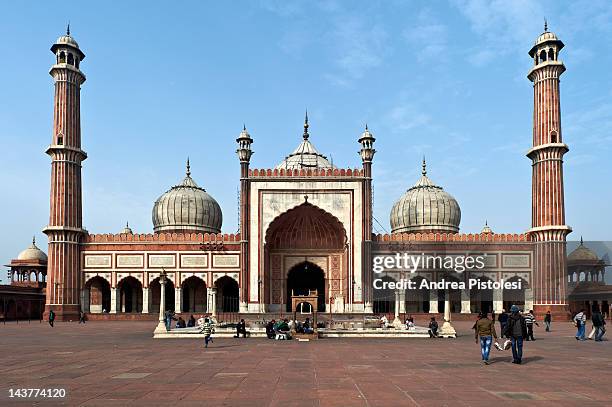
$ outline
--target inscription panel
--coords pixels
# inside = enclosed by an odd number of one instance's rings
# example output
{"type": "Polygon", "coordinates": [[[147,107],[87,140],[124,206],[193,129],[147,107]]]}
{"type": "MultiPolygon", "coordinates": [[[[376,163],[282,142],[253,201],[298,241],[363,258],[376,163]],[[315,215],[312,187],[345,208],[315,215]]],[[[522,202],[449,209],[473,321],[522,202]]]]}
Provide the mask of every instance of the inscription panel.
{"type": "Polygon", "coordinates": [[[216,267],[223,268],[232,268],[239,267],[239,255],[213,255],[213,267],[218,268],[216,267]]]}
{"type": "Polygon", "coordinates": [[[208,255],[192,255],[182,254],[180,263],[182,268],[204,268],[208,266],[208,255]]]}
{"type": "Polygon", "coordinates": [[[143,255],[125,255],[117,254],[117,267],[138,267],[142,268],[144,264],[143,255]]]}
{"type": "Polygon", "coordinates": [[[85,255],[85,266],[90,268],[95,267],[111,268],[111,255],[85,255]]]}
{"type": "Polygon", "coordinates": [[[148,266],[152,268],[157,267],[175,267],[176,256],[171,254],[166,255],[149,255],[148,260],[148,266]]]}
{"type": "Polygon", "coordinates": [[[530,255],[526,254],[507,254],[502,256],[502,266],[505,268],[530,268],[530,255]]]}

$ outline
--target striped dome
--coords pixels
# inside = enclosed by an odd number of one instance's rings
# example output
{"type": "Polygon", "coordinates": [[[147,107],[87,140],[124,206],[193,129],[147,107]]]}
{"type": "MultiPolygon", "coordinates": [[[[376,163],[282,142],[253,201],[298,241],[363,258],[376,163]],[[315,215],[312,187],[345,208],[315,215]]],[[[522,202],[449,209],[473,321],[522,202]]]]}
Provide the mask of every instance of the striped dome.
{"type": "Polygon", "coordinates": [[[189,162],[188,160],[186,176],[180,184],[174,186],[168,191],[158,198],[154,205],[152,216],[154,232],[189,232],[220,233],[222,224],[222,211],[216,200],[203,189],[199,187],[191,177],[189,162]]]}
{"type": "Polygon", "coordinates": [[[435,185],[427,176],[425,160],[424,159],[422,176],[417,183],[406,192],[393,206],[390,216],[390,221],[392,233],[412,233],[435,232],[458,233],[461,215],[460,207],[454,197],[444,191],[442,187],[435,185]]]}

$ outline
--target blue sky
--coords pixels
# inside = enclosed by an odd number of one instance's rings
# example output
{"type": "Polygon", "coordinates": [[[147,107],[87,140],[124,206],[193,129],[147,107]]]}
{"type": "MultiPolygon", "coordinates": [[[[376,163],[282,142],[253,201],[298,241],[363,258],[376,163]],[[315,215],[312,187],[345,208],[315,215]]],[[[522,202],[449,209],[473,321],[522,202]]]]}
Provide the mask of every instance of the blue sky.
{"type": "Polygon", "coordinates": [[[82,91],[83,148],[90,154],[83,167],[84,225],[92,233],[118,232],[127,220],[136,232],[152,232],[151,209],[156,198],[183,177],[185,157],[191,157],[193,178],[219,201],[224,213],[224,232],[234,232],[237,227],[237,191],[240,167],[235,156],[235,141],[244,121],[255,141],[252,167],[273,167],[300,142],[305,107],[309,109],[311,139],[321,152],[332,156],[336,166],[359,167],[357,141],[366,121],[377,138],[374,168],[375,217],[389,230],[388,214],[393,203],[419,177],[421,156],[426,154],[430,178],[456,197],[462,209],[462,232],[479,232],[486,218],[495,232],[523,232],[530,227],[531,166],[524,154],[530,148],[532,125],[532,86],[525,76],[533,63],[526,53],[542,30],[544,16],[566,45],[560,56],[568,68],[562,79],[562,123],[565,142],[571,147],[565,162],[567,222],[575,229],[569,239],[609,240],[612,167],[609,160],[612,140],[612,40],[612,3],[601,1],[570,1],[556,2],[459,0],[446,2],[402,1],[300,2],[278,1],[194,2],[105,2],[102,8],[90,3],[9,2],[3,5],[0,20],[2,47],[0,115],[0,142],[4,155],[0,178],[3,194],[0,204],[3,234],[0,256],[7,263],[36,236],[46,251],[46,239],[41,231],[48,221],[50,159],[43,153],[51,139],[53,88],[48,70],[54,60],[49,48],[70,20],[72,33],[87,56],[81,67],[88,77],[82,91]]]}

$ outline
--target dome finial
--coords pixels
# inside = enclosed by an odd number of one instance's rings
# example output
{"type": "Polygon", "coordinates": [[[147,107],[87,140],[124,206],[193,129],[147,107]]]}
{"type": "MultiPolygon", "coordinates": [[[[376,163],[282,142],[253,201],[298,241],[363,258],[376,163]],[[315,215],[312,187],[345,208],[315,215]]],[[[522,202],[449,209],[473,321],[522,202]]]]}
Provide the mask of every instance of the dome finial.
{"type": "Polygon", "coordinates": [[[70,22],[67,23],[66,35],[69,36],[70,36],[70,22]]]}
{"type": "Polygon", "coordinates": [[[365,123],[365,130],[368,131],[369,129],[368,130],[368,125],[369,124],[365,123]]]}
{"type": "Polygon", "coordinates": [[[548,27],[547,20],[548,19],[544,18],[544,32],[548,32],[548,27]]]}
{"type": "Polygon", "coordinates": [[[425,176],[426,176],[427,172],[426,167],[426,161],[425,156],[423,156],[422,167],[422,175],[425,176]]]}
{"type": "Polygon", "coordinates": [[[189,177],[190,177],[191,174],[190,169],[190,164],[189,157],[187,158],[186,167],[186,176],[189,177]]]}
{"type": "Polygon", "coordinates": [[[309,127],[308,118],[308,114],[307,109],[306,109],[304,125],[304,131],[303,136],[304,140],[307,140],[309,137],[308,129],[309,127]]]}
{"type": "Polygon", "coordinates": [[[32,245],[35,245],[35,236],[33,236],[32,241],[32,245]]]}
{"type": "Polygon", "coordinates": [[[583,239],[582,234],[580,240],[580,245],[583,246],[583,239]]]}
{"type": "Polygon", "coordinates": [[[243,123],[243,131],[246,131],[246,125],[247,124],[243,123]]]}

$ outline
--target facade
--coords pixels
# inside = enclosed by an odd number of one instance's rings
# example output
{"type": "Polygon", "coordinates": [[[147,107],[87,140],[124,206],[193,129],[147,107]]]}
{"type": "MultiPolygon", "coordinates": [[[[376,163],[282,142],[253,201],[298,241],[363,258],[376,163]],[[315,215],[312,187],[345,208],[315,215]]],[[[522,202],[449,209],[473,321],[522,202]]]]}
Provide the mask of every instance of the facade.
{"type": "Polygon", "coordinates": [[[253,138],[244,127],[236,140],[240,174],[240,228],[237,234],[222,233],[222,210],[212,196],[193,179],[188,161],[185,178],[155,201],[152,216],[154,233],[136,234],[127,227],[119,233],[90,234],[82,228],[81,163],[87,156],[81,148],[79,93],[85,78],[79,63],[86,57],[68,31],[51,47],[56,59],[50,72],[55,81],[55,106],[52,141],[47,151],[52,161],[50,220],[45,232],[49,237],[49,253],[46,310],[54,309],[59,319],[74,318],[80,309],[92,313],[156,315],[160,301],[159,273],[166,271],[171,289],[166,289],[166,302],[177,311],[258,314],[290,311],[291,296],[317,289],[319,310],[339,315],[391,312],[442,312],[447,300],[452,312],[500,311],[513,302],[542,314],[548,310],[565,316],[567,309],[565,238],[571,230],[565,223],[563,188],[563,155],[569,150],[562,140],[558,78],[566,68],[557,57],[564,44],[546,28],[529,53],[535,63],[527,76],[534,84],[534,112],[532,148],[527,152],[533,166],[532,229],[515,234],[495,234],[487,224],[480,233],[460,233],[461,210],[456,199],[429,178],[424,159],[422,177],[397,200],[390,213],[391,235],[377,235],[372,233],[372,172],[375,138],[367,127],[358,139],[362,164],[360,168],[342,168],[317,151],[311,139],[307,114],[301,141],[296,149],[278,164],[262,169],[251,168],[253,138]],[[435,282],[477,279],[484,282],[521,281],[521,290],[429,289],[390,291],[374,289],[373,258],[403,251],[454,256],[467,253],[486,257],[486,268],[457,274],[441,266],[413,273],[391,269],[382,277],[388,281],[410,280],[435,282]]]}

